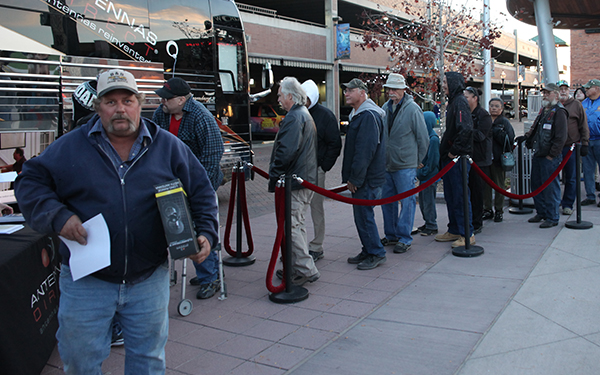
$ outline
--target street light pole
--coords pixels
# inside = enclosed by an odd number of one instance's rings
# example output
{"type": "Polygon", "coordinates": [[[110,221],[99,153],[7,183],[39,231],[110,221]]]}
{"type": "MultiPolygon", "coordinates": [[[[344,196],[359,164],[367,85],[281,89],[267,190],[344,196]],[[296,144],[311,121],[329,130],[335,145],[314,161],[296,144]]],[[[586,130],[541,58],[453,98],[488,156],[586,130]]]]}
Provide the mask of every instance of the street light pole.
{"type": "Polygon", "coordinates": [[[502,90],[502,98],[503,96],[502,100],[504,101],[504,94],[505,86],[504,86],[506,75],[504,71],[502,71],[501,74],[502,90]]]}

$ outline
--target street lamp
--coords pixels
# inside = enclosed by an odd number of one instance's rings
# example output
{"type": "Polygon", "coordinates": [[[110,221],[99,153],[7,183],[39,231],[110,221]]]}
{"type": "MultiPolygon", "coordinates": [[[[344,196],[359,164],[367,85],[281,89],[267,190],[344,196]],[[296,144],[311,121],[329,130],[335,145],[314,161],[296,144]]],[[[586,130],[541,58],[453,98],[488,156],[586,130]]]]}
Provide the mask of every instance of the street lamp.
{"type": "Polygon", "coordinates": [[[522,121],[521,100],[522,101],[524,94],[521,90],[521,86],[524,79],[523,76],[519,75],[518,78],[518,84],[519,102],[517,105],[518,108],[517,108],[519,116],[519,121],[522,121]]]}
{"type": "Polygon", "coordinates": [[[537,78],[534,78],[533,85],[534,83],[534,91],[538,92],[537,91],[537,86],[539,82],[538,82],[537,78]]]}
{"type": "Polygon", "coordinates": [[[501,74],[502,90],[502,98],[503,96],[502,100],[504,101],[504,94],[505,86],[504,86],[506,75],[504,71],[502,71],[501,74]]]}

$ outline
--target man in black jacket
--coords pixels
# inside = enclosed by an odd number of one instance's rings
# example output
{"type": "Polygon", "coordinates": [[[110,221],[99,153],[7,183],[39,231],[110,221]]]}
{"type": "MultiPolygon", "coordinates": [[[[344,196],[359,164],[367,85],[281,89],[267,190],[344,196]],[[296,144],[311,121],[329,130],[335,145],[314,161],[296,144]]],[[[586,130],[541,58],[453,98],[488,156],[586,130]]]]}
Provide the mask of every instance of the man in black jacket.
{"type": "MultiPolygon", "coordinates": [[[[460,73],[452,72],[446,72],[442,87],[449,99],[447,107],[446,120],[446,129],[443,135],[440,146],[440,167],[443,168],[455,158],[459,156],[472,155],[473,125],[470,107],[463,93],[464,87],[464,78],[460,73]]],[[[443,176],[444,194],[448,212],[448,231],[435,237],[435,241],[446,242],[453,241],[452,247],[464,246],[466,233],[473,233],[472,219],[470,202],[468,202],[469,212],[469,228],[464,228],[463,195],[463,189],[468,189],[468,186],[463,186],[462,175],[462,162],[458,163],[443,176]]],[[[471,235],[469,244],[475,244],[475,236],[471,235]]],[[[466,168],[470,170],[470,164],[466,168]]]]}
{"type": "MultiPolygon", "coordinates": [[[[301,84],[307,95],[307,107],[315,123],[317,131],[317,162],[318,166],[317,185],[324,188],[326,172],[330,170],[334,165],[340,153],[342,145],[338,122],[333,112],[326,107],[318,103],[319,93],[317,86],[313,80],[308,80],[301,84]]],[[[314,194],[310,204],[314,230],[314,238],[309,244],[309,253],[315,262],[323,257],[323,243],[325,235],[325,220],[323,204],[324,198],[321,194],[314,194]]]]}
{"type": "MultiPolygon", "coordinates": [[[[277,181],[281,175],[295,175],[313,184],[317,184],[317,173],[316,130],[313,119],[305,106],[306,100],[306,94],[295,77],[285,77],[280,83],[278,94],[278,100],[281,106],[287,113],[280,125],[272,150],[269,169],[269,191],[273,193],[277,181]]],[[[301,186],[297,181],[292,181],[292,263],[293,267],[291,278],[293,283],[300,286],[308,282],[315,282],[320,276],[313,259],[309,254],[307,237],[304,219],[314,192],[301,186]]],[[[282,272],[278,272],[278,276],[282,276],[282,272]]]]}
{"type": "MultiPolygon", "coordinates": [[[[479,102],[480,94],[476,88],[471,87],[467,87],[464,92],[470,108],[473,121],[473,151],[471,155],[473,160],[487,176],[490,176],[490,166],[492,163],[492,122],[490,114],[485,109],[481,107],[479,102]]],[[[475,169],[471,169],[469,175],[469,187],[471,194],[471,200],[472,209],[474,234],[480,233],[483,227],[483,202],[484,190],[486,185],[481,177],[476,173],[475,169]]]]}

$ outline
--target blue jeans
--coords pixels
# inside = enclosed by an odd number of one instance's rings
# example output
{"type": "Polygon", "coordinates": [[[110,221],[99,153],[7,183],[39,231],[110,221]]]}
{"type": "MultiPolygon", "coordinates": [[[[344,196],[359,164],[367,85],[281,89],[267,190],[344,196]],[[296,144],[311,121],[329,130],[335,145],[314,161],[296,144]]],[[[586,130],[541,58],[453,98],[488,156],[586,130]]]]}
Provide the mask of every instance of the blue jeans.
{"type": "MultiPolygon", "coordinates": [[[[533,197],[534,201],[534,206],[536,210],[537,214],[549,221],[558,223],[559,219],[560,188],[560,184],[557,176],[541,193],[533,197]]],[[[555,159],[549,160],[544,157],[533,157],[532,162],[531,179],[532,191],[541,186],[552,174],[558,167],[562,161],[562,156],[560,153],[555,159]]]]}
{"type": "Polygon", "coordinates": [[[418,197],[420,210],[427,229],[436,230],[438,229],[437,222],[436,201],[435,203],[438,180],[432,184],[432,185],[420,192],[419,191],[418,197]]]}
{"type": "MultiPolygon", "coordinates": [[[[378,230],[374,215],[374,206],[363,206],[353,205],[353,209],[354,219],[358,234],[361,241],[363,254],[372,254],[381,257],[385,257],[386,253],[379,237],[378,230]]],[[[368,199],[372,200],[381,198],[382,192],[382,187],[372,188],[366,183],[351,195],[352,197],[358,199],[368,199]]]]}
{"type": "MultiPolygon", "coordinates": [[[[382,209],[384,221],[384,232],[387,239],[392,240],[397,240],[402,243],[410,245],[413,239],[411,233],[413,227],[416,208],[416,196],[412,195],[398,202],[382,205],[382,209]],[[401,209],[399,214],[398,205],[400,203],[401,209]]],[[[385,198],[393,196],[415,188],[416,180],[416,169],[410,168],[391,172],[386,172],[385,175],[386,180],[384,185],[382,194],[385,198]]]]}
{"type": "Polygon", "coordinates": [[[58,314],[59,326],[56,336],[58,340],[58,348],[66,374],[102,375],[101,364],[110,355],[112,324],[115,314],[122,327],[125,341],[125,375],[152,374],[165,374],[165,350],[168,334],[169,271],[166,263],[158,267],[148,279],[135,284],[116,284],[103,281],[92,276],[88,276],[73,282],[69,266],[62,265],[60,280],[60,305],[58,314]]]}
{"type": "MultiPolygon", "coordinates": [[[[465,237],[464,217],[464,208],[463,189],[468,189],[468,185],[463,187],[463,175],[462,160],[459,160],[455,166],[453,167],[442,177],[443,181],[444,195],[448,212],[448,232],[452,234],[459,235],[465,237]]],[[[470,229],[469,233],[473,234],[472,215],[470,199],[469,197],[468,206],[469,223],[470,229]]],[[[467,163],[467,175],[470,169],[470,164],[467,163]]],[[[449,160],[442,165],[442,168],[446,166],[449,162],[449,160]]],[[[469,196],[470,198],[470,192],[468,192],[469,196]]]]}
{"type": "MultiPolygon", "coordinates": [[[[578,187],[576,173],[576,155],[575,150],[562,170],[563,180],[565,186],[563,195],[561,203],[561,207],[567,207],[572,209],[576,198],[576,190],[578,187]]],[[[566,155],[570,149],[570,145],[563,148],[562,153],[563,160],[566,155]]]]}
{"type": "Polygon", "coordinates": [[[211,251],[209,256],[200,264],[193,262],[196,271],[196,275],[198,279],[201,284],[210,283],[214,281],[218,278],[218,255],[217,251],[211,251]]]}
{"type": "Polygon", "coordinates": [[[584,183],[586,194],[587,199],[595,200],[595,172],[598,164],[600,164],[600,140],[590,140],[589,145],[588,154],[584,157],[582,162],[584,178],[584,183]]]}

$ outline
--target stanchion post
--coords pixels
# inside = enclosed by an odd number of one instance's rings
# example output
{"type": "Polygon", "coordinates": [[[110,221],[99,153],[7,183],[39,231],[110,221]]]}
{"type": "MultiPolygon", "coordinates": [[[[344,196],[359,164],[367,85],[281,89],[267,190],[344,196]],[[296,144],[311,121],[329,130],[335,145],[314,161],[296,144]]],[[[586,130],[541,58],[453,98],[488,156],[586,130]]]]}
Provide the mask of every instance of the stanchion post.
{"type": "Polygon", "coordinates": [[[467,160],[468,156],[462,156],[461,159],[462,174],[463,188],[463,207],[464,223],[465,241],[465,245],[457,247],[452,250],[452,254],[458,257],[476,257],[482,255],[484,251],[483,247],[470,244],[471,233],[470,230],[470,212],[469,207],[470,201],[468,189],[468,164],[467,160]]]}
{"type": "Polygon", "coordinates": [[[273,302],[282,304],[298,302],[307,299],[309,294],[308,290],[303,287],[292,284],[292,222],[291,218],[292,214],[292,176],[285,175],[285,222],[284,226],[285,234],[285,253],[283,257],[284,263],[284,270],[285,292],[273,293],[269,295],[269,299],[273,302]]]}
{"type": "Polygon", "coordinates": [[[230,199],[236,199],[236,252],[235,257],[230,257],[222,261],[224,265],[235,267],[247,266],[255,263],[256,258],[253,254],[246,257],[243,256],[242,247],[242,240],[243,236],[242,229],[243,221],[242,217],[241,196],[241,190],[242,186],[239,182],[239,176],[244,173],[240,160],[234,167],[235,177],[231,182],[237,184],[236,198],[230,196],[230,199]]]}
{"type": "Polygon", "coordinates": [[[565,227],[571,229],[589,229],[593,227],[593,223],[586,221],[582,221],[581,216],[581,156],[580,152],[581,144],[577,143],[575,148],[576,166],[576,221],[568,221],[565,223],[565,227]]]}
{"type": "MultiPolygon", "coordinates": [[[[523,146],[521,141],[517,146],[518,148],[518,159],[517,157],[519,167],[518,172],[518,177],[519,181],[517,195],[524,195],[524,175],[523,150],[523,146]]],[[[524,207],[522,199],[518,199],[518,208],[513,207],[509,208],[509,213],[516,214],[531,214],[533,211],[533,209],[524,207]]]]}

